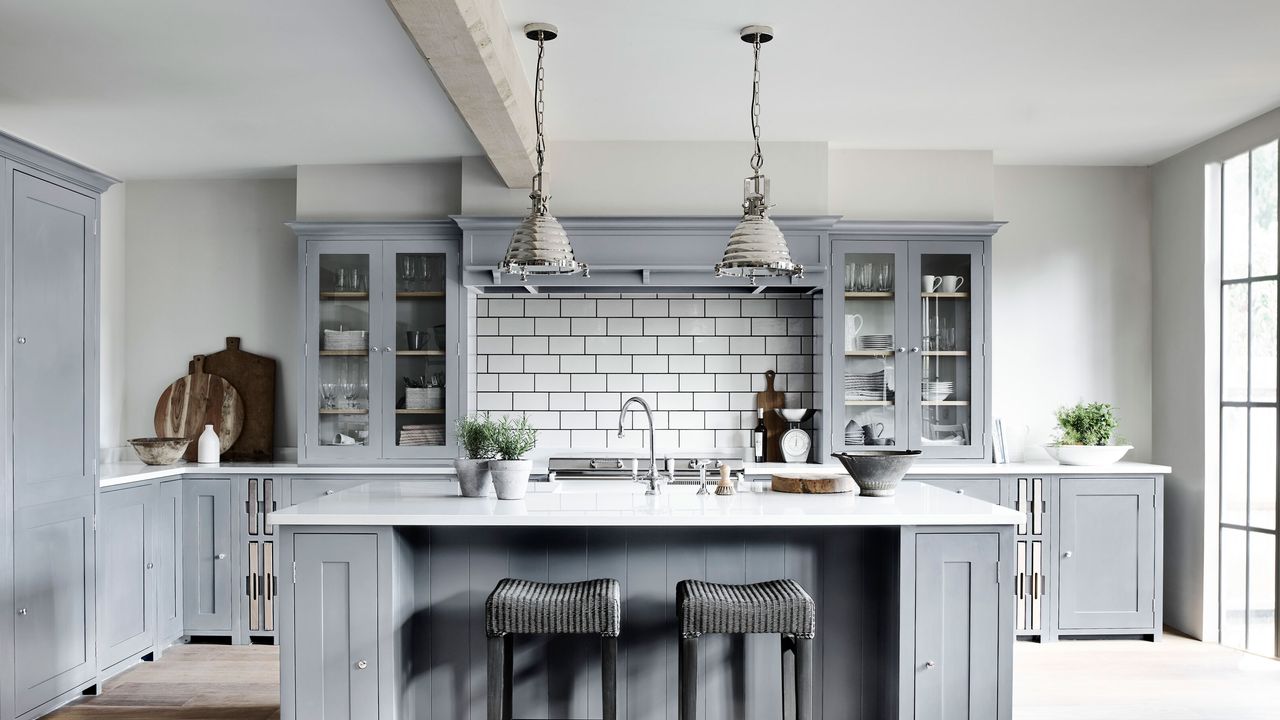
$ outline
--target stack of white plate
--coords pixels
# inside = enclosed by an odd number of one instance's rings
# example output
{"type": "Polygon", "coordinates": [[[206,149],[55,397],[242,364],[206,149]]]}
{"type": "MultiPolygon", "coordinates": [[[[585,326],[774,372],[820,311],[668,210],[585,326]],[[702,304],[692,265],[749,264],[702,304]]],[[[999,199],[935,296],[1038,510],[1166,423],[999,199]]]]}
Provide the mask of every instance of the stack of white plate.
{"type": "Polygon", "coordinates": [[[857,337],[859,349],[868,350],[888,350],[892,348],[893,340],[892,334],[866,334],[857,337]]]}
{"type": "Polygon", "coordinates": [[[954,381],[929,381],[927,380],[922,382],[922,397],[925,401],[936,402],[944,401],[954,393],[954,381]]]}
{"type": "Polygon", "coordinates": [[[846,373],[844,380],[844,388],[846,399],[855,400],[888,400],[893,399],[893,392],[887,388],[884,369],[874,372],[861,374],[853,373],[846,373]]]}
{"type": "Polygon", "coordinates": [[[856,422],[851,421],[846,425],[844,437],[846,445],[861,446],[865,445],[865,434],[861,426],[856,422]]]}
{"type": "Polygon", "coordinates": [[[401,427],[399,439],[399,446],[435,446],[444,444],[444,425],[417,425],[407,424],[401,427]]]}

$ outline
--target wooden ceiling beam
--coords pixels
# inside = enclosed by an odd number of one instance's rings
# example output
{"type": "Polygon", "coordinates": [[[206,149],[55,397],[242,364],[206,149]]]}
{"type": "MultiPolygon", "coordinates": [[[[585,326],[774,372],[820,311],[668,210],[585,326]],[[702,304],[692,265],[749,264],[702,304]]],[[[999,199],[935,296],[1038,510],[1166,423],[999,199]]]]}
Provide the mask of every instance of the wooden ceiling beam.
{"type": "Polygon", "coordinates": [[[483,148],[489,160],[505,184],[512,188],[529,187],[536,168],[534,152],[535,138],[533,96],[530,83],[521,64],[504,14],[498,0],[386,0],[431,68],[449,97],[483,148]]]}

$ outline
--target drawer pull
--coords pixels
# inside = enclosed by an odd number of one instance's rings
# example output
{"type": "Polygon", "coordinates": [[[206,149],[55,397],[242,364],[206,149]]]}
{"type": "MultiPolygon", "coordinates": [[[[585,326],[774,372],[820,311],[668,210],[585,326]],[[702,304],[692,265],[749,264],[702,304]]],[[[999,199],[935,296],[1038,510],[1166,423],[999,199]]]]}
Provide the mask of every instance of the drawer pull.
{"type": "Polygon", "coordinates": [[[356,661],[356,668],[360,670],[365,670],[368,666],[367,661],[363,660],[356,661]]]}

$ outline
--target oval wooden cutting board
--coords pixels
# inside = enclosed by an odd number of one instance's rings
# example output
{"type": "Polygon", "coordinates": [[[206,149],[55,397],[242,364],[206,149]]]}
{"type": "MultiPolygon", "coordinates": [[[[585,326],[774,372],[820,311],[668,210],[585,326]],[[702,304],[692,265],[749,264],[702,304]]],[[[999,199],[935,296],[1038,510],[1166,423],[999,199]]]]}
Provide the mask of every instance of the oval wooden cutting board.
{"type": "Polygon", "coordinates": [[[239,438],[244,422],[244,405],[236,389],[224,378],[203,372],[204,356],[196,356],[192,372],[169,385],[162,393],[155,408],[154,427],[158,437],[185,437],[193,440],[183,458],[189,461],[197,460],[198,438],[206,424],[212,424],[220,442],[220,452],[225,452],[239,438]]]}
{"type": "Polygon", "coordinates": [[[771,489],[776,492],[811,494],[831,494],[852,492],[855,487],[854,479],[848,475],[822,475],[798,473],[794,474],[777,473],[772,476],[771,489]]]}

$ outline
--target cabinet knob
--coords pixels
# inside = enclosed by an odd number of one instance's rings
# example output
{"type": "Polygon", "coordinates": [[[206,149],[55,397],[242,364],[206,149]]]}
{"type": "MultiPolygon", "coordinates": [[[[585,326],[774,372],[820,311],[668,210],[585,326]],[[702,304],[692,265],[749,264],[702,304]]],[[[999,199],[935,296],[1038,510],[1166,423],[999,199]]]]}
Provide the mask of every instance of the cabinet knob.
{"type": "Polygon", "coordinates": [[[219,560],[224,560],[228,557],[226,553],[219,553],[214,557],[219,560]]]}
{"type": "Polygon", "coordinates": [[[368,665],[367,661],[363,660],[360,660],[355,663],[357,669],[362,670],[367,669],[368,665]]]}
{"type": "Polygon", "coordinates": [[[24,616],[28,614],[28,610],[25,608],[21,608],[17,610],[17,614],[21,616],[24,616]]]}
{"type": "Polygon", "coordinates": [[[912,347],[910,350],[911,353],[918,353],[920,352],[920,348],[918,347],[912,347]]]}
{"type": "Polygon", "coordinates": [[[16,342],[21,345],[27,343],[27,338],[25,337],[19,336],[21,337],[17,337],[16,342]]]}
{"type": "Polygon", "coordinates": [[[385,346],[382,351],[386,353],[391,353],[393,352],[393,348],[389,346],[385,346]]]}
{"type": "Polygon", "coordinates": [[[154,563],[150,562],[149,562],[144,566],[149,570],[154,569],[154,563]]]}
{"type": "Polygon", "coordinates": [[[927,669],[931,669],[935,667],[936,667],[936,662],[932,660],[929,660],[925,662],[925,666],[927,669]]]}
{"type": "Polygon", "coordinates": [[[325,496],[326,495],[331,495],[335,494],[335,490],[329,489],[324,491],[325,496]]]}
{"type": "Polygon", "coordinates": [[[1073,555],[1072,551],[1066,551],[1062,554],[1064,558],[1071,558],[1073,555]]]}
{"type": "Polygon", "coordinates": [[[907,352],[906,351],[906,347],[898,347],[897,349],[896,347],[896,352],[901,353],[907,352]]]}
{"type": "Polygon", "coordinates": [[[380,348],[376,346],[371,346],[370,348],[370,352],[372,353],[376,353],[380,352],[380,348]]]}
{"type": "Polygon", "coordinates": [[[963,495],[965,494],[965,490],[962,488],[956,490],[956,494],[963,495]]]}

